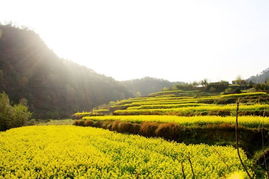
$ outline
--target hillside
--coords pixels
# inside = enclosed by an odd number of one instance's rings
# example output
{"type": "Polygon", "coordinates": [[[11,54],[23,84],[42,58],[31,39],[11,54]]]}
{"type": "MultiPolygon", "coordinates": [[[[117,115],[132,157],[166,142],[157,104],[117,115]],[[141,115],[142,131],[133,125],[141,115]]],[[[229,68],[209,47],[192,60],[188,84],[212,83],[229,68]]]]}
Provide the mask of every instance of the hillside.
{"type": "Polygon", "coordinates": [[[145,78],[130,80],[120,82],[135,96],[145,96],[151,93],[159,91],[163,89],[164,88],[168,88],[176,84],[167,80],[160,79],[148,77],[145,77],[145,78]]]}
{"type": "Polygon", "coordinates": [[[251,81],[255,83],[263,83],[269,81],[269,68],[267,68],[267,69],[261,72],[261,73],[254,76],[251,76],[251,77],[247,79],[247,81],[251,81]]]}
{"type": "Polygon", "coordinates": [[[126,88],[113,79],[96,73],[92,70],[69,61],[59,58],[53,51],[49,49],[35,32],[25,29],[21,29],[6,25],[0,25],[0,92],[4,91],[8,94],[12,101],[16,103],[23,98],[27,99],[30,109],[33,113],[35,118],[50,118],[65,117],[76,111],[80,111],[89,110],[93,107],[114,100],[130,97],[131,95],[126,88]]]}

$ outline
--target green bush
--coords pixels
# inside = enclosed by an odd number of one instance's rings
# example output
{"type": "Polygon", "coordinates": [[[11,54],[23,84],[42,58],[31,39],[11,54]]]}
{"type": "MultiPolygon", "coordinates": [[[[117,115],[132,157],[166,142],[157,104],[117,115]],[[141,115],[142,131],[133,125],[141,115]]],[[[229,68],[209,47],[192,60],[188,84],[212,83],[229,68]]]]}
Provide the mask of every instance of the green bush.
{"type": "Polygon", "coordinates": [[[31,115],[31,112],[28,111],[28,107],[27,106],[23,104],[19,104],[12,106],[10,103],[8,95],[5,93],[0,93],[0,131],[3,131],[11,128],[23,126],[26,122],[26,121],[30,119],[31,115]]]}

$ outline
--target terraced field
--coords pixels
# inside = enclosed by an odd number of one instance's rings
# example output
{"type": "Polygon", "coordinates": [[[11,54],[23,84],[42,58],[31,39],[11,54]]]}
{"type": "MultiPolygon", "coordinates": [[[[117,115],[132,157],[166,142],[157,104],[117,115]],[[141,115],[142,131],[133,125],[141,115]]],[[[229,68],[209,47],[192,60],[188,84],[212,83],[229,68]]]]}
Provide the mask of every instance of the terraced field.
{"type": "Polygon", "coordinates": [[[217,115],[224,116],[235,115],[235,104],[238,99],[240,99],[240,115],[257,115],[262,116],[264,115],[269,116],[269,95],[264,92],[256,92],[210,96],[202,96],[205,95],[196,92],[184,91],[180,90],[176,91],[164,91],[150,95],[147,97],[141,97],[118,101],[110,104],[109,107],[96,109],[91,112],[87,113],[77,113],[73,115],[80,117],[96,115],[106,115],[110,114],[117,115],[170,115],[185,116],[208,115],[217,115]]]}
{"type": "MultiPolygon", "coordinates": [[[[106,129],[122,133],[137,134],[148,137],[160,137],[172,141],[188,144],[208,144],[212,146],[218,145],[227,146],[237,146],[235,138],[236,116],[237,103],[239,100],[239,108],[238,112],[239,118],[238,134],[239,136],[238,147],[242,148],[249,157],[253,164],[257,164],[258,161],[263,161],[259,164],[264,167],[264,159],[267,155],[264,149],[269,147],[269,95],[264,92],[247,92],[236,94],[225,94],[227,95],[202,93],[197,91],[191,91],[173,90],[171,91],[163,91],[152,94],[146,97],[139,97],[113,102],[107,105],[101,106],[94,111],[74,114],[78,120],[74,124],[80,126],[89,126],[106,129]],[[102,110],[107,112],[102,114],[102,110]]],[[[258,177],[264,177],[265,173],[258,177]]]]}
{"type": "MultiPolygon", "coordinates": [[[[157,93],[149,96],[129,99],[110,103],[91,111],[77,113],[73,116],[81,120],[75,120],[75,126],[60,125],[61,121],[50,121],[47,126],[35,126],[12,129],[5,132],[0,132],[0,178],[221,178],[238,177],[245,178],[247,174],[238,158],[238,154],[235,145],[235,119],[234,115],[235,107],[234,102],[240,97],[240,114],[252,114],[248,116],[240,116],[239,121],[240,138],[238,150],[243,162],[251,176],[258,178],[265,178],[265,172],[261,169],[262,165],[257,167],[257,162],[264,157],[259,156],[255,158],[256,154],[269,145],[269,117],[263,117],[268,115],[268,94],[259,92],[228,95],[207,96],[193,91],[170,91],[157,93]],[[131,114],[132,109],[136,115],[118,115],[121,114],[131,114]],[[146,111],[154,111],[144,115],[146,111]]],[[[70,120],[66,120],[63,124],[70,124],[70,120]]]]}

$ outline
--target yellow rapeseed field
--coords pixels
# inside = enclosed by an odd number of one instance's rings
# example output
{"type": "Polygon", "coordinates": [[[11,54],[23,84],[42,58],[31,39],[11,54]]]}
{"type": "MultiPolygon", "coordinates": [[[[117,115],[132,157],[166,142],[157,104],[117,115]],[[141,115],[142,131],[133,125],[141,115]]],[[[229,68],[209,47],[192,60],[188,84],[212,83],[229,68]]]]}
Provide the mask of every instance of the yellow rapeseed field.
{"type": "MultiPolygon", "coordinates": [[[[237,105],[207,105],[203,106],[202,104],[202,106],[182,107],[163,109],[161,107],[158,109],[140,109],[139,107],[135,107],[129,108],[125,110],[118,110],[114,111],[114,114],[121,115],[159,115],[172,113],[177,114],[195,114],[198,112],[206,112],[208,113],[214,111],[212,112],[225,111],[229,111],[235,114],[236,106],[237,105]]],[[[258,111],[263,112],[264,110],[268,111],[269,109],[269,105],[267,104],[255,104],[251,105],[241,105],[240,108],[240,112],[246,112],[244,111],[253,112],[258,111]]]]}
{"type": "MultiPolygon", "coordinates": [[[[180,116],[158,115],[127,115],[119,116],[121,115],[116,115],[114,116],[89,116],[83,117],[83,119],[88,120],[116,120],[132,122],[171,122],[183,125],[189,125],[210,124],[220,124],[222,123],[235,124],[235,117],[233,116],[228,116],[224,117],[218,116],[194,116],[188,117],[184,116],[180,116]]],[[[243,126],[252,127],[269,127],[269,117],[255,116],[240,116],[239,119],[239,124],[243,126]]]]}
{"type": "MultiPolygon", "coordinates": [[[[105,130],[88,127],[66,126],[32,126],[12,129],[5,132],[0,132],[0,178],[182,178],[184,172],[187,178],[192,178],[194,174],[196,178],[223,178],[235,172],[243,172],[234,147],[228,147],[201,145],[188,145],[170,142],[160,139],[152,139],[139,136],[120,134],[105,130]],[[193,172],[190,168],[193,167],[193,172]]],[[[249,161],[241,150],[242,159],[249,166],[249,161]]]]}

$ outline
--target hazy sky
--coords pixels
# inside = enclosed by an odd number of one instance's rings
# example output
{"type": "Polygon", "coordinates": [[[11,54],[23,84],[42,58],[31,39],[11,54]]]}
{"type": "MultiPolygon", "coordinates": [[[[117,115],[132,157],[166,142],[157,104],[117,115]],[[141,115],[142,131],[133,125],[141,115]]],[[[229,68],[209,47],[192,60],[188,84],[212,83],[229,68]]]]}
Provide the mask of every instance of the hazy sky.
{"type": "Polygon", "coordinates": [[[161,0],[106,0],[85,1],[75,0],[71,1],[65,0],[0,0],[0,22],[11,22],[29,27],[38,33],[51,49],[55,51],[59,56],[87,66],[99,73],[105,74],[119,80],[123,80],[151,76],[176,81],[196,81],[206,78],[212,81],[221,80],[233,80],[239,75],[244,78],[256,74],[269,67],[269,0],[251,0],[161,0]]]}

